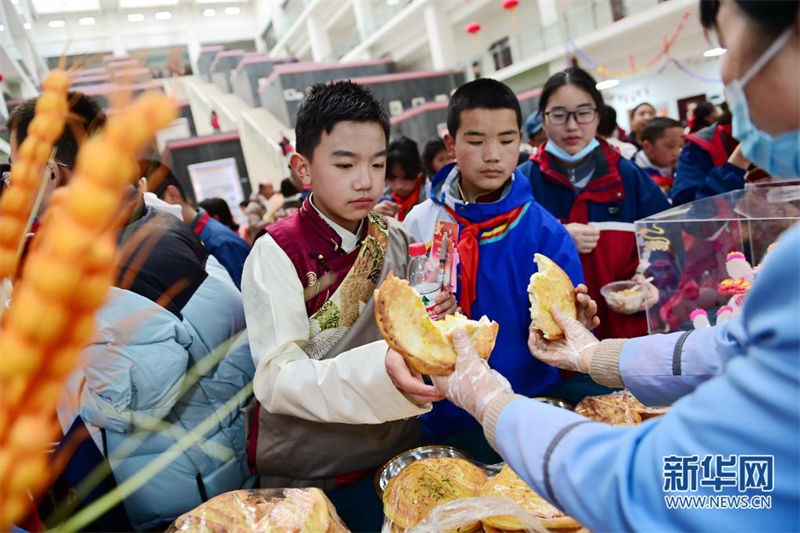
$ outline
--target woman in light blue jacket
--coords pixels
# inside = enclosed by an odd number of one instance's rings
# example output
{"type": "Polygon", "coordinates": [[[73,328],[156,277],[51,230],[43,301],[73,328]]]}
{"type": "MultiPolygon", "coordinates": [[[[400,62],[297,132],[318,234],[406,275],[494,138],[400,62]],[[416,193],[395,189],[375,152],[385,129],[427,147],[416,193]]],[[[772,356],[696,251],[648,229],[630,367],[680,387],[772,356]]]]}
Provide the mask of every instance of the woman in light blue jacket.
{"type": "MultiPolygon", "coordinates": [[[[608,386],[626,386],[643,402],[655,405],[672,404],[668,414],[634,427],[613,427],[519,396],[477,356],[463,331],[453,334],[459,357],[454,375],[434,379],[442,392],[481,421],[488,439],[517,473],[540,494],[593,531],[800,531],[800,241],[800,226],[796,225],[783,235],[763,266],[739,316],[719,326],[696,331],[599,342],[584,326],[557,313],[567,339],[549,343],[533,332],[530,344],[532,353],[549,364],[590,373],[594,379],[608,386]]],[[[734,119],[734,136],[739,139],[745,156],[775,177],[800,177],[800,1],[721,0],[701,2],[701,20],[706,27],[715,28],[727,53],[722,58],[722,73],[734,119]]]]}
{"type": "Polygon", "coordinates": [[[242,405],[248,397],[254,369],[248,346],[241,295],[226,271],[212,256],[208,256],[205,268],[206,276],[180,310],[174,312],[135,292],[113,287],[108,301],[97,317],[98,329],[94,343],[85,351],[83,369],[86,381],[80,395],[80,414],[93,434],[103,431],[100,446],[110,463],[115,480],[119,486],[170,450],[174,456],[167,466],[122,502],[135,529],[148,530],[165,527],[179,515],[192,509],[207,499],[226,491],[250,487],[253,482],[246,459],[242,405]],[[209,428],[199,442],[182,451],[173,448],[178,441],[206,421],[209,428]]]}

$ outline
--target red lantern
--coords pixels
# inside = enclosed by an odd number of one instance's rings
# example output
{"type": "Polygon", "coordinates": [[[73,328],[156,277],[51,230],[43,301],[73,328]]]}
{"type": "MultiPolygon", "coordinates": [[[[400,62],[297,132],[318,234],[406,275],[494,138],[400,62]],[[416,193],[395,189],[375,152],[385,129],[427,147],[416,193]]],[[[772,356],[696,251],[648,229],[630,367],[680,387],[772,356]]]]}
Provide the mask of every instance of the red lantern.
{"type": "Polygon", "coordinates": [[[481,28],[481,24],[477,21],[473,21],[473,22],[468,23],[466,27],[466,32],[471,35],[475,35],[480,32],[481,28]]]}
{"type": "Polygon", "coordinates": [[[504,0],[502,4],[504,10],[514,10],[519,4],[519,0],[504,0]]]}

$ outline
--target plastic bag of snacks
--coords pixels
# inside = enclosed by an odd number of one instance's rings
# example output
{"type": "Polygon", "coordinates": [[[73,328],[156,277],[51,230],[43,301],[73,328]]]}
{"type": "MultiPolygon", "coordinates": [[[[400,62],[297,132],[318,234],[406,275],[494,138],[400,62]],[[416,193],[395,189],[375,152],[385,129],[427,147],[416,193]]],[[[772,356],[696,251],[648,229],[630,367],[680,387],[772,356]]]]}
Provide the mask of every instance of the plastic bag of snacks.
{"type": "Polygon", "coordinates": [[[647,419],[665,414],[668,408],[664,407],[647,407],[638,400],[627,390],[622,390],[607,395],[586,397],[576,405],[574,411],[593,420],[619,426],[638,424],[647,419]]]}
{"type": "Polygon", "coordinates": [[[508,466],[504,466],[496,476],[489,478],[481,467],[465,459],[448,457],[422,459],[411,463],[389,480],[383,493],[385,520],[382,533],[409,533],[448,532],[467,533],[486,531],[491,533],[519,531],[545,532],[550,530],[575,531],[581,529],[581,525],[550,504],[533,491],[508,466]]]}
{"type": "Polygon", "coordinates": [[[307,533],[343,533],[349,531],[339,517],[333,505],[321,490],[316,488],[301,489],[289,488],[287,489],[268,489],[240,490],[224,493],[213,498],[175,520],[167,533],[173,533],[181,531],[222,533],[257,532],[307,533]]]}

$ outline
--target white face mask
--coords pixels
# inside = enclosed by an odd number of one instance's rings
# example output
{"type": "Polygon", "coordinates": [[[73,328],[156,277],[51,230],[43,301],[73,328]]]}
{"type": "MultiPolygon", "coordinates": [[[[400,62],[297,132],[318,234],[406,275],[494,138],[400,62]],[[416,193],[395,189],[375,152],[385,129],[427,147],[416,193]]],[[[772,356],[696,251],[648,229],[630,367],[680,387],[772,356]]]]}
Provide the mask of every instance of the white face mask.
{"type": "Polygon", "coordinates": [[[725,91],[732,115],[732,134],[740,143],[744,156],[774,177],[792,178],[800,177],[800,130],[793,130],[774,137],[760,130],[753,124],[749,115],[749,108],[743,87],[774,57],[792,36],[793,28],[789,27],[782,33],[740,79],[735,79],[725,86],[725,91]]]}

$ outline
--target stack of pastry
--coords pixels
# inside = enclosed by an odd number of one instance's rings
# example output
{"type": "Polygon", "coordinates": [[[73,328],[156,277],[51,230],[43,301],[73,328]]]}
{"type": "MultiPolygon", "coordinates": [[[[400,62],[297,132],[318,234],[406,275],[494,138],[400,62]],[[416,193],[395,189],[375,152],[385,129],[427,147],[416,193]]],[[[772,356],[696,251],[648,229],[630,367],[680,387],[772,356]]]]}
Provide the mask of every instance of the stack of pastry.
{"type": "MultiPolygon", "coordinates": [[[[427,516],[430,511],[436,506],[459,499],[478,496],[481,488],[488,481],[484,471],[472,463],[461,458],[431,458],[417,461],[404,468],[401,472],[389,480],[383,494],[384,513],[389,521],[393,532],[400,532],[412,527],[427,516]]],[[[470,533],[479,530],[481,525],[480,520],[457,529],[458,533],[470,533]]]]}
{"type": "Polygon", "coordinates": [[[267,533],[342,533],[348,531],[339,518],[332,504],[320,489],[313,488],[306,489],[264,490],[241,490],[228,492],[213,498],[191,511],[179,517],[173,524],[168,532],[188,531],[202,533],[237,533],[247,531],[267,533]]]}
{"type": "MultiPolygon", "coordinates": [[[[476,497],[489,498],[508,498],[524,510],[540,520],[543,527],[558,533],[571,533],[581,529],[581,525],[547,502],[537,494],[506,465],[494,478],[488,479],[483,470],[467,460],[455,458],[436,458],[416,461],[404,469],[389,481],[383,495],[384,511],[392,533],[400,533],[416,525],[426,517],[435,507],[464,498],[476,497]]],[[[515,515],[486,516],[485,507],[481,503],[481,509],[475,509],[475,515],[485,518],[465,520],[454,532],[469,533],[483,530],[489,533],[521,533],[527,527],[515,515]]]]}
{"type": "MultiPolygon", "coordinates": [[[[581,524],[552,505],[531,489],[507,464],[499,473],[482,487],[480,494],[483,497],[509,498],[524,510],[539,519],[542,525],[549,530],[565,533],[576,531],[582,528],[581,524]]],[[[511,532],[523,532],[526,526],[516,517],[509,515],[500,515],[483,519],[483,529],[488,533],[511,532]]]]}

